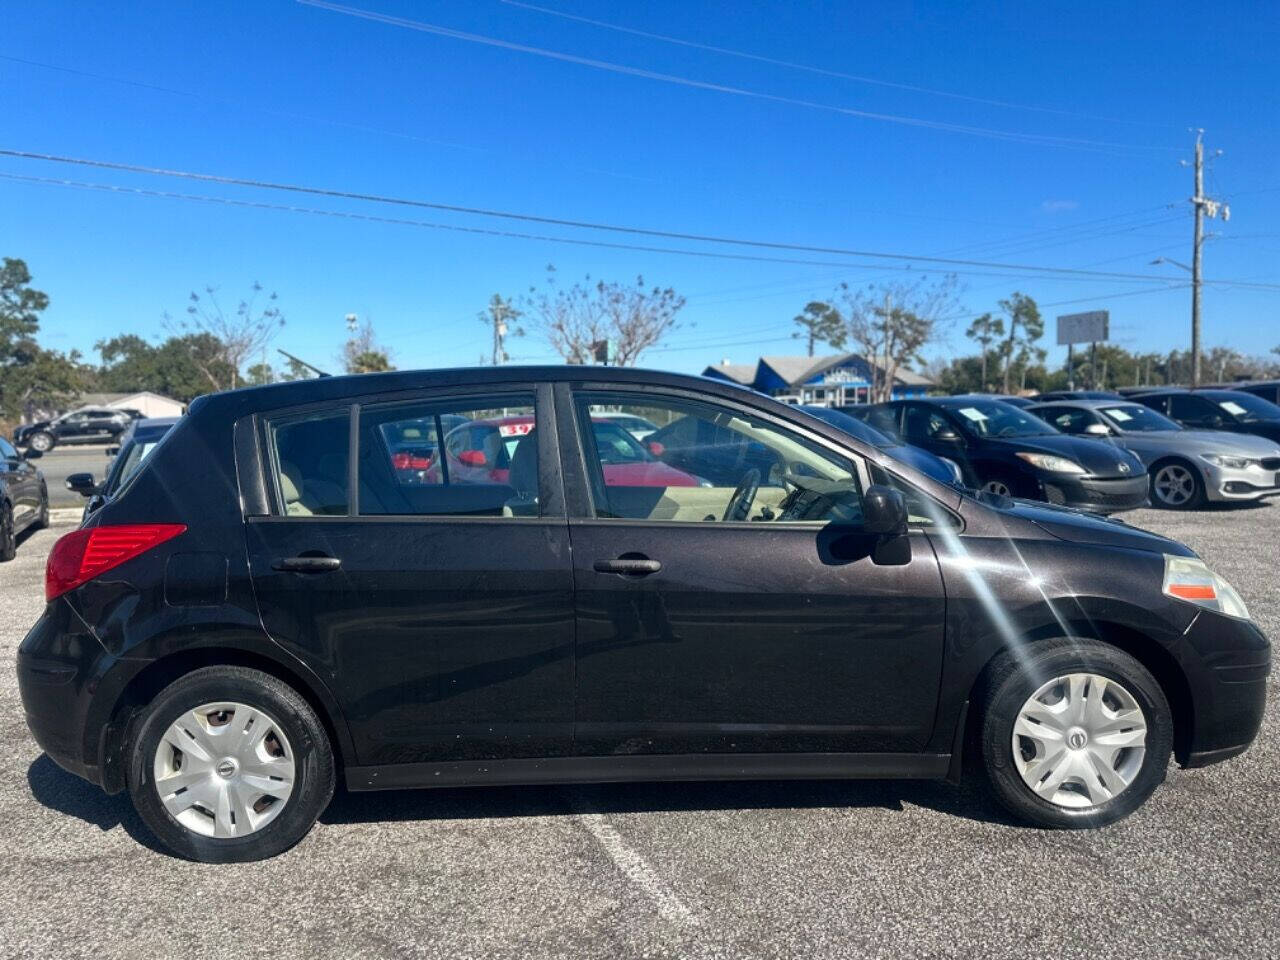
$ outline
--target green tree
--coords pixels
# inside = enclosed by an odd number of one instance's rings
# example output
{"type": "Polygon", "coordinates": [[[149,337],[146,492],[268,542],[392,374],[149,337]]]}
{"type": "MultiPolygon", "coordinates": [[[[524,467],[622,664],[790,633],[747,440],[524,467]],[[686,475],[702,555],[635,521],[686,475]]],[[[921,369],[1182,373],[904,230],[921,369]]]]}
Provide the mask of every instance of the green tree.
{"type": "Polygon", "coordinates": [[[1003,345],[1002,354],[1004,363],[1003,392],[1009,393],[1011,386],[1011,368],[1016,357],[1022,360],[1024,367],[1033,352],[1040,349],[1034,345],[1043,336],[1044,324],[1034,298],[1016,291],[1010,298],[999,301],[998,305],[1009,318],[1008,336],[1003,345]]]}
{"type": "Polygon", "coordinates": [[[826,301],[811,301],[803,308],[802,312],[793,318],[793,322],[802,329],[793,332],[792,337],[805,340],[807,344],[807,355],[811,357],[815,355],[815,347],[818,342],[832,343],[836,341],[843,342],[843,321],[839,310],[826,301]]]}
{"type": "Polygon", "coordinates": [[[256,364],[251,365],[245,372],[245,384],[251,386],[257,386],[269,384],[275,382],[276,376],[274,369],[265,360],[256,364]]]}
{"type": "MultiPolygon", "coordinates": [[[[491,329],[493,342],[490,362],[495,366],[507,362],[510,358],[505,349],[505,341],[508,336],[524,336],[524,329],[518,326],[511,326],[524,313],[515,306],[512,300],[496,293],[491,298],[487,309],[477,314],[477,319],[491,329]]],[[[481,363],[485,362],[482,354],[481,363]]]]}
{"type": "Polygon", "coordinates": [[[989,391],[988,368],[988,357],[991,344],[999,341],[1005,335],[1003,319],[994,316],[990,313],[986,313],[973,320],[965,332],[965,336],[979,344],[981,351],[981,365],[980,390],[989,391]]]}
{"type": "Polygon", "coordinates": [[[341,362],[346,373],[355,374],[381,372],[393,370],[389,350],[377,342],[371,320],[367,319],[361,325],[354,313],[347,316],[349,337],[344,346],[341,362]]]}
{"type": "Polygon", "coordinates": [[[231,378],[231,370],[222,358],[221,345],[211,334],[190,333],[180,336],[173,336],[154,346],[138,335],[124,334],[95,344],[103,362],[96,374],[97,384],[103,390],[125,392],[148,390],[187,402],[216,388],[214,383],[228,383],[231,378]]]}
{"type": "Polygon", "coordinates": [[[9,419],[24,416],[30,419],[37,409],[51,409],[62,405],[84,388],[87,370],[81,365],[79,354],[74,351],[68,354],[42,348],[35,339],[39,329],[39,315],[50,304],[48,295],[29,286],[32,278],[26,263],[21,259],[5,257],[0,268],[0,414],[9,419]]]}

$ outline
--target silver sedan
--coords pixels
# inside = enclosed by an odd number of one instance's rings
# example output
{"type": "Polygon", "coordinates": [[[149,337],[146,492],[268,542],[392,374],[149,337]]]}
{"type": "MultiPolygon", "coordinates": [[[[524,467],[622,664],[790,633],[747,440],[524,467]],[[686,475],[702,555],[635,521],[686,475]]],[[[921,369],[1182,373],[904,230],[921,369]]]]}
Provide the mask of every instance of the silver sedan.
{"type": "Polygon", "coordinates": [[[1208,501],[1249,501],[1280,494],[1280,445],[1256,435],[1219,431],[1188,430],[1148,407],[1127,400],[1094,400],[1055,401],[1031,406],[1027,411],[1049,422],[1065,433],[1109,437],[1141,458],[1151,477],[1151,501],[1154,506],[1172,509],[1193,509],[1208,501]]]}

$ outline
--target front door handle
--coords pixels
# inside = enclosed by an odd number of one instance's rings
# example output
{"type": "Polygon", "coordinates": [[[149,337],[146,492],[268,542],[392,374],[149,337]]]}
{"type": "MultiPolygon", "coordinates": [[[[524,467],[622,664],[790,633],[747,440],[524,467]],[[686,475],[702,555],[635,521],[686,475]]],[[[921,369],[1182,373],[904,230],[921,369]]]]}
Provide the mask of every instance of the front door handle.
{"type": "Polygon", "coordinates": [[[644,576],[661,571],[661,565],[659,561],[641,557],[624,557],[616,559],[606,559],[596,560],[593,565],[594,570],[603,573],[611,573],[632,576],[644,576]]]}
{"type": "Polygon", "coordinates": [[[321,556],[297,556],[299,557],[281,558],[273,562],[272,568],[278,571],[308,573],[316,573],[337,570],[341,565],[341,560],[335,557],[321,556]]]}

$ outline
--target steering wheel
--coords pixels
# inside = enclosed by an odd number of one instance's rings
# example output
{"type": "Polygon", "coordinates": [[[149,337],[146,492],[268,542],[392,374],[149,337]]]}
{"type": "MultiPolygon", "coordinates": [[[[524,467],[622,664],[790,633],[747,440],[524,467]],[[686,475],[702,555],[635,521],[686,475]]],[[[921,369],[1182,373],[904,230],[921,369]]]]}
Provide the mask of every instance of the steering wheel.
{"type": "Polygon", "coordinates": [[[751,508],[759,488],[761,477],[760,471],[754,467],[744,473],[728,504],[722,517],[722,521],[746,521],[749,517],[751,508]]]}

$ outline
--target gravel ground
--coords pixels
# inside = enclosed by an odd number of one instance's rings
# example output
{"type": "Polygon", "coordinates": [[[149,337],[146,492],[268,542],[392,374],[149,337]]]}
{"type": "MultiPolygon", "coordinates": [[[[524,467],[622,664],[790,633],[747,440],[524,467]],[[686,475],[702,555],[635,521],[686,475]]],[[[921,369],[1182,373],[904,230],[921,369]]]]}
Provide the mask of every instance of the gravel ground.
{"type": "MultiPolygon", "coordinates": [[[[43,758],[25,730],[11,668],[0,670],[0,956],[49,958],[210,956],[331,957],[851,957],[1280,957],[1280,761],[1277,677],[1260,739],[1246,756],[1202,771],[1177,771],[1144,809],[1120,825],[1090,833],[1052,833],[1012,825],[976,788],[927,783],[828,783],[657,785],[340,795],[301,846],[268,863],[214,868],[179,861],[156,850],[124,797],[108,798],[43,758]]],[[[1280,636],[1280,599],[1276,594],[1280,506],[1178,515],[1141,511],[1126,519],[1186,541],[1233,582],[1269,635],[1280,636]]],[[[0,655],[9,658],[40,609],[43,557],[61,528],[31,536],[0,572],[0,655]]]]}

